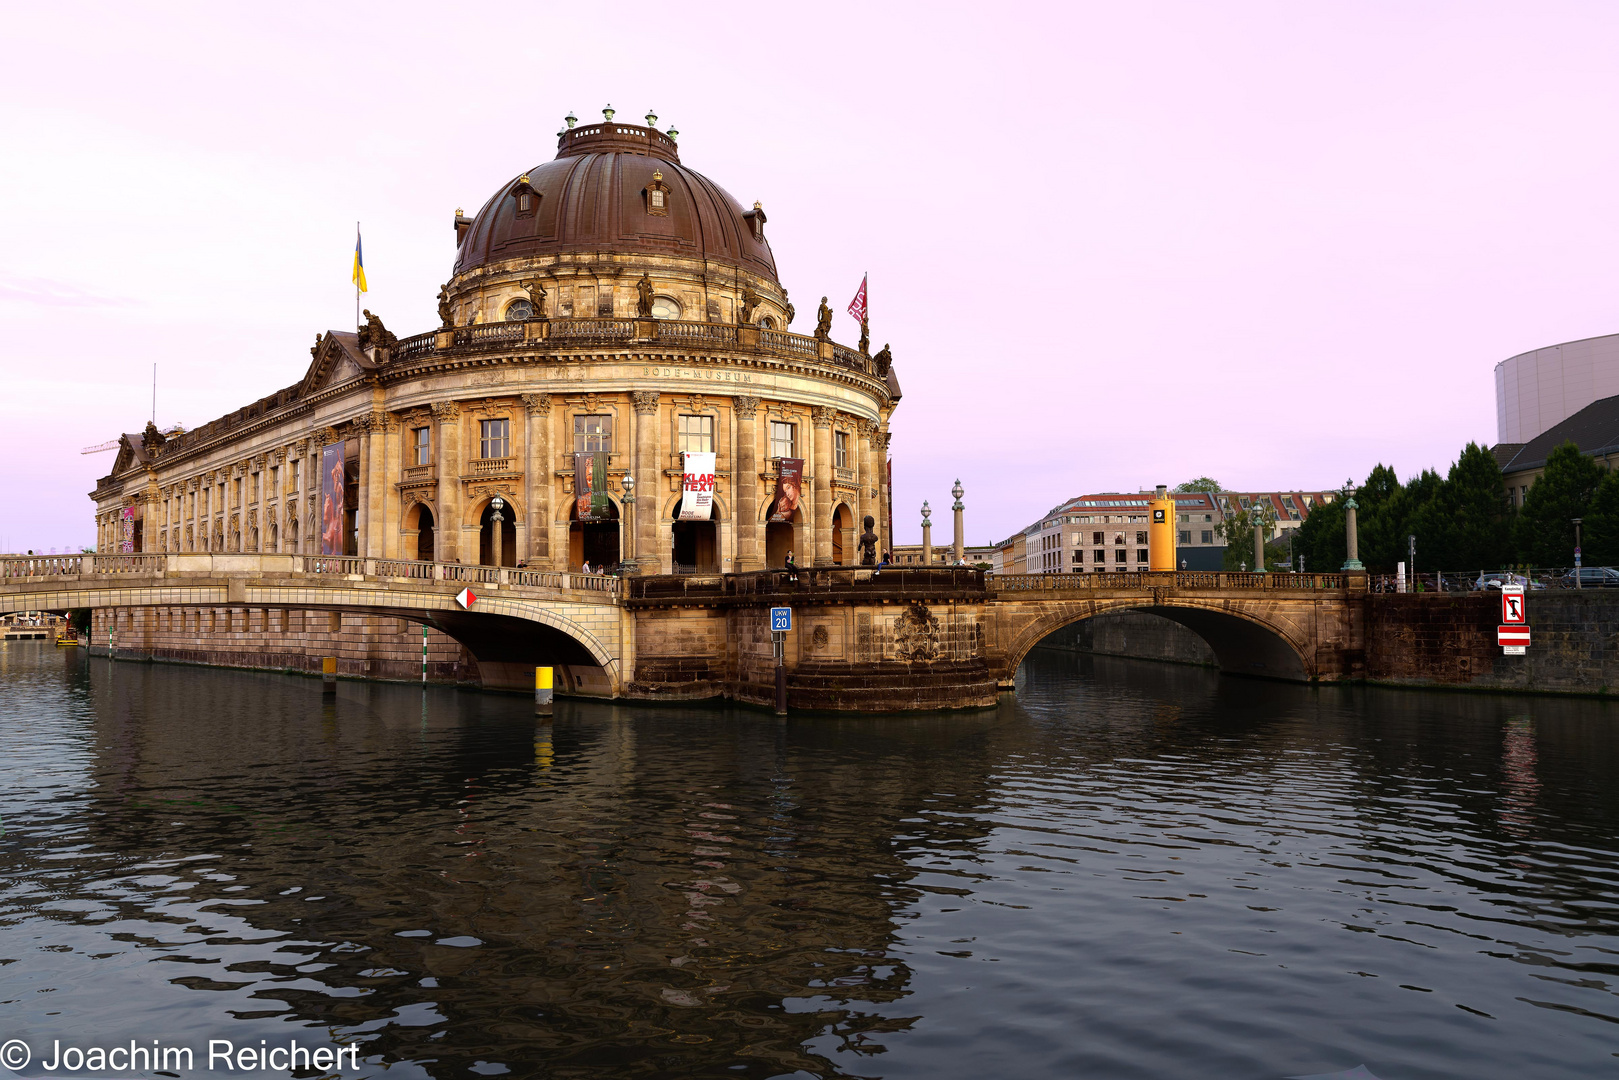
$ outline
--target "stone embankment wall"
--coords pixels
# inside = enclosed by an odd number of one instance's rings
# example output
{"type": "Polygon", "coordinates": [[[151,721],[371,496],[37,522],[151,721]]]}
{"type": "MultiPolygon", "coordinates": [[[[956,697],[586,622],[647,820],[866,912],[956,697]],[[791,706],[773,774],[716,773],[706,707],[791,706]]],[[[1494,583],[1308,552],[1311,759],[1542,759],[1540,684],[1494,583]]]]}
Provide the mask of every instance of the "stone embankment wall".
{"type": "Polygon", "coordinates": [[[1495,640],[1501,612],[1498,594],[1440,597],[1415,594],[1374,594],[1367,599],[1367,678],[1373,681],[1415,685],[1445,685],[1489,689],[1599,694],[1619,691],[1619,589],[1531,591],[1525,602],[1532,640],[1525,656],[1505,656],[1495,640]]]}
{"type": "MultiPolygon", "coordinates": [[[[243,607],[172,607],[98,608],[92,613],[92,654],[106,655],[110,639],[118,657],[297,672],[321,672],[322,657],[336,656],[340,676],[411,681],[421,680],[422,624],[401,618],[320,610],[243,607]]],[[[478,663],[460,643],[435,629],[428,628],[428,681],[446,683],[478,683],[478,663]]]]}
{"type": "Polygon", "coordinates": [[[1198,634],[1168,619],[1146,612],[1124,612],[1097,616],[1075,624],[1049,636],[1040,643],[1037,648],[1198,665],[1218,666],[1214,651],[1198,634]]]}

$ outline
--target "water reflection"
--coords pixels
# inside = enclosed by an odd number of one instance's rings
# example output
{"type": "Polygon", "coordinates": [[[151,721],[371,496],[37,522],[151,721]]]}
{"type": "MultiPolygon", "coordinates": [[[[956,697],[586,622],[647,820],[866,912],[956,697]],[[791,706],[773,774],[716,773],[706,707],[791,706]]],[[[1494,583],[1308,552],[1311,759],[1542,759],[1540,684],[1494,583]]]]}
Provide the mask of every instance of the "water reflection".
{"type": "Polygon", "coordinates": [[[362,1057],[402,1075],[691,1076],[1278,1076],[1368,1065],[1385,1077],[1582,1075],[1611,1062],[1615,879],[1612,711],[1602,703],[1301,687],[1224,679],[1200,669],[1035,653],[1016,702],[966,716],[778,721],[759,712],[559,702],[553,724],[536,724],[525,699],[348,682],[324,705],[315,679],[77,659],[24,643],[0,651],[0,757],[5,771],[0,1024],[32,1037],[285,1039],[289,1023],[363,1042],[362,1057]]]}

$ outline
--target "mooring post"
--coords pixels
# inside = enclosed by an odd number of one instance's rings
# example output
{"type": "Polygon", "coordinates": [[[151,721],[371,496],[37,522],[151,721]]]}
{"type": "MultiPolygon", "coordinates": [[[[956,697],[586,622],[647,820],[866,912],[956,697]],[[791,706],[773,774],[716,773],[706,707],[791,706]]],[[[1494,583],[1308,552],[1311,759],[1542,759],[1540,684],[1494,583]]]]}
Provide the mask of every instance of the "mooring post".
{"type": "Polygon", "coordinates": [[[535,672],[535,716],[551,717],[553,711],[553,668],[546,666],[537,666],[535,672]]]}
{"type": "Polygon", "coordinates": [[[333,656],[322,657],[323,691],[323,697],[335,697],[336,689],[337,658],[333,656]]]}

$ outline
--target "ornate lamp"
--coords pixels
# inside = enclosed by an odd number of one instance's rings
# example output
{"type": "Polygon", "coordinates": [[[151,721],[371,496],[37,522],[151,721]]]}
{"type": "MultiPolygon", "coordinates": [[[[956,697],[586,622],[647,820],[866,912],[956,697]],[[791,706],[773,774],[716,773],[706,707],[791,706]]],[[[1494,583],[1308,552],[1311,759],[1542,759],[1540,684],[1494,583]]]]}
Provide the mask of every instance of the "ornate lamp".
{"type": "Polygon", "coordinates": [[[613,119],[616,110],[609,104],[602,111],[606,121],[611,123],[613,119]]]}
{"type": "Polygon", "coordinates": [[[951,509],[957,511],[963,510],[962,498],[964,494],[964,489],[958,477],[950,491],[956,501],[951,509]]]}
{"type": "Polygon", "coordinates": [[[494,565],[498,567],[502,565],[502,530],[503,516],[502,511],[506,503],[500,496],[496,495],[491,499],[490,506],[492,511],[491,522],[491,551],[494,565]]]}
{"type": "Polygon", "coordinates": [[[577,118],[571,110],[565,118],[565,124],[568,129],[572,129],[577,122],[577,118]]]}
{"type": "Polygon", "coordinates": [[[623,502],[628,503],[632,503],[636,500],[633,493],[635,485],[634,477],[630,473],[626,472],[622,478],[621,483],[624,493],[623,502]]]}
{"type": "Polygon", "coordinates": [[[931,516],[932,511],[927,500],[925,500],[922,506],[921,513],[923,518],[922,527],[926,528],[930,527],[930,521],[928,520],[931,516]]]}
{"type": "Polygon", "coordinates": [[[655,129],[658,118],[655,112],[649,110],[645,117],[648,127],[655,129]]]}
{"type": "Polygon", "coordinates": [[[678,130],[673,126],[671,126],[666,133],[673,143],[678,141],[678,130]]]}

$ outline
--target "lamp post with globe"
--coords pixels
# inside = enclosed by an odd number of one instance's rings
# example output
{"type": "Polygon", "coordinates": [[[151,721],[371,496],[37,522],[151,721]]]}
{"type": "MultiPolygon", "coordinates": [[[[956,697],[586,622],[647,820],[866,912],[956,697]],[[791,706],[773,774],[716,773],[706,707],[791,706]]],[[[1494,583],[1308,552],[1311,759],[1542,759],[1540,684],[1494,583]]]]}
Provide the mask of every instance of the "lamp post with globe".
{"type": "Polygon", "coordinates": [[[492,498],[490,503],[491,513],[490,521],[491,537],[491,564],[497,567],[502,566],[502,526],[504,519],[502,511],[505,505],[503,498],[497,495],[492,498]]]}
{"type": "Polygon", "coordinates": [[[962,501],[964,490],[958,477],[950,491],[954,499],[953,508],[953,524],[954,528],[953,551],[953,565],[961,565],[964,561],[964,505],[962,501]]]}
{"type": "MultiPolygon", "coordinates": [[[[622,501],[625,508],[623,516],[626,533],[626,540],[624,548],[633,553],[635,549],[633,541],[635,494],[634,496],[635,480],[631,473],[626,472],[621,480],[622,489],[624,493],[622,501]]],[[[621,550],[620,561],[628,561],[621,550]]]]}

